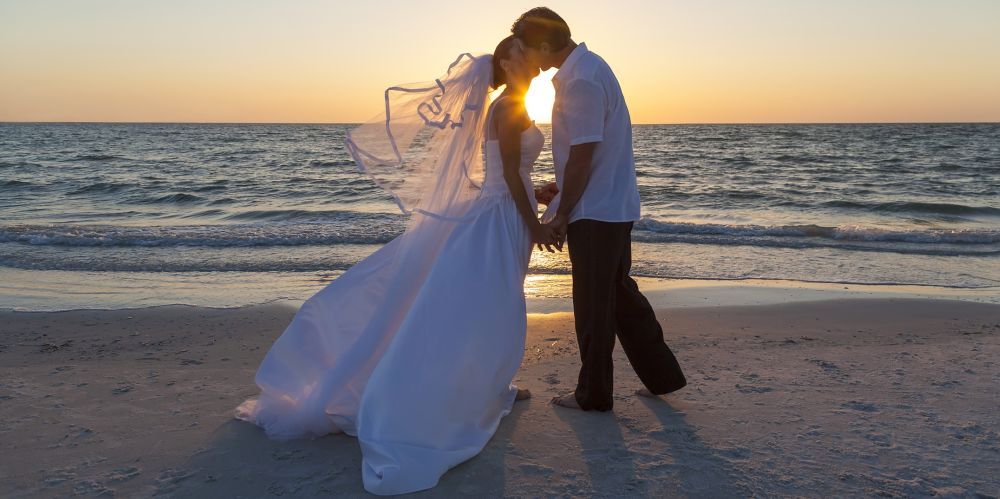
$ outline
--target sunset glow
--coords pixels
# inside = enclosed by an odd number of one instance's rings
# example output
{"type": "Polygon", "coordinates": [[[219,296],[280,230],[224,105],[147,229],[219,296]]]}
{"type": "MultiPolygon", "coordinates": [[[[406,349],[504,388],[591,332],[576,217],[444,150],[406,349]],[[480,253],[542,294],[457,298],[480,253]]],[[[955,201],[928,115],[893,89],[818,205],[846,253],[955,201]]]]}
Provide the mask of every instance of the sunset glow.
{"type": "MultiPolygon", "coordinates": [[[[424,2],[277,2],[224,0],[217,2],[77,2],[66,0],[20,2],[0,1],[0,121],[332,122],[348,123],[366,120],[379,111],[382,91],[390,85],[434,79],[459,52],[487,53],[508,31],[517,14],[539,3],[534,0],[509,2],[470,22],[465,4],[456,0],[428,0],[424,2]]],[[[627,0],[613,2],[555,0],[545,3],[567,18],[577,42],[583,41],[611,65],[622,85],[634,123],[1000,121],[1000,60],[994,52],[1000,44],[1000,2],[973,0],[951,2],[775,0],[752,2],[713,0],[702,2],[627,0]]],[[[552,88],[540,77],[529,95],[529,113],[538,122],[548,122],[552,88]]]]}

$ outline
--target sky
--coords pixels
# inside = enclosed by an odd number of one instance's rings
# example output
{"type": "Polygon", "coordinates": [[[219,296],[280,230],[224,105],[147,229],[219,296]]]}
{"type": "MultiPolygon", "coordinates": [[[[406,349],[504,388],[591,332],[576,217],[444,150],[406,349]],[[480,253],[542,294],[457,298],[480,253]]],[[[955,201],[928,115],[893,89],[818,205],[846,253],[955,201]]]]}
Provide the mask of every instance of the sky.
{"type": "MultiPolygon", "coordinates": [[[[514,0],[499,2],[449,1],[185,0],[0,0],[0,121],[353,123],[366,120],[378,112],[385,86],[434,79],[460,52],[489,53],[521,12],[539,3],[514,0]]],[[[634,123],[950,122],[1000,121],[1000,0],[558,0],[545,3],[567,19],[576,41],[583,41],[609,63],[620,80],[634,123]]],[[[532,92],[552,91],[543,77],[534,83],[532,92]]]]}

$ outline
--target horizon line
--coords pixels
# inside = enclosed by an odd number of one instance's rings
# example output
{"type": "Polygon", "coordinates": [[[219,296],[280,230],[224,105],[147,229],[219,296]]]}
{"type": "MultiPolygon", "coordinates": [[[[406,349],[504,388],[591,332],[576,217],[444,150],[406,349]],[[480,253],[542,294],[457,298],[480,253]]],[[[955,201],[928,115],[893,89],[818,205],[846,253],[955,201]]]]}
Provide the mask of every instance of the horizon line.
{"type": "MultiPolygon", "coordinates": [[[[878,121],[836,122],[832,121],[826,122],[821,121],[813,122],[801,121],[803,122],[654,122],[632,123],[633,126],[654,125],[662,126],[733,125],[916,125],[920,124],[929,125],[993,124],[1000,124],[1000,121],[878,121]]],[[[360,125],[366,122],[290,122],[246,121],[242,122],[228,121],[28,121],[14,121],[0,120],[0,124],[148,124],[171,125],[360,125]]],[[[541,125],[551,125],[551,123],[537,123],[541,125]]]]}

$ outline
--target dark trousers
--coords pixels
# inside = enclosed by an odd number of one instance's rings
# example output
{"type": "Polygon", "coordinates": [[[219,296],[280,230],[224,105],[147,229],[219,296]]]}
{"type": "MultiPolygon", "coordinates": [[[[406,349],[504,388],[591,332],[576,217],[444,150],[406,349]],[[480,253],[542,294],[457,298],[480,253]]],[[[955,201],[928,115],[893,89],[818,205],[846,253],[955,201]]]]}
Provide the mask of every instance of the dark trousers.
{"type": "Polygon", "coordinates": [[[630,276],[632,222],[613,223],[584,219],[568,224],[567,241],[572,270],[574,317],[582,364],[574,397],[583,410],[610,410],[613,405],[613,370],[612,355],[616,334],[634,370],[647,389],[656,394],[665,394],[685,387],[686,380],[675,357],[664,341],[662,330],[647,299],[641,294],[636,283],[630,276]]]}

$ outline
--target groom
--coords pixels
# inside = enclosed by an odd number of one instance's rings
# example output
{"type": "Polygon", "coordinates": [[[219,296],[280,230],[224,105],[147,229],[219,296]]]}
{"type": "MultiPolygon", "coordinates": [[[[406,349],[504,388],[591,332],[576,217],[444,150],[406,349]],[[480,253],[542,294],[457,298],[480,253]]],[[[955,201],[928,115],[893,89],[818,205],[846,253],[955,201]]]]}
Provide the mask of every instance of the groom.
{"type": "MultiPolygon", "coordinates": [[[[686,380],[674,355],[664,342],[662,330],[649,303],[629,275],[631,263],[631,231],[633,222],[640,218],[640,205],[633,155],[630,117],[618,82],[607,63],[583,44],[576,44],[565,21],[549,8],[539,7],[525,12],[513,25],[512,30],[527,61],[543,70],[555,67],[560,68],[553,78],[556,94],[552,115],[552,146],[558,192],[546,212],[547,218],[555,208],[555,215],[550,222],[567,239],[572,267],[574,316],[582,364],[575,392],[553,399],[557,405],[586,410],[612,410],[613,374],[612,355],[616,334],[633,368],[646,388],[637,393],[648,396],[670,393],[686,386],[686,380]]],[[[538,192],[542,196],[557,190],[551,187],[538,192]]]]}

